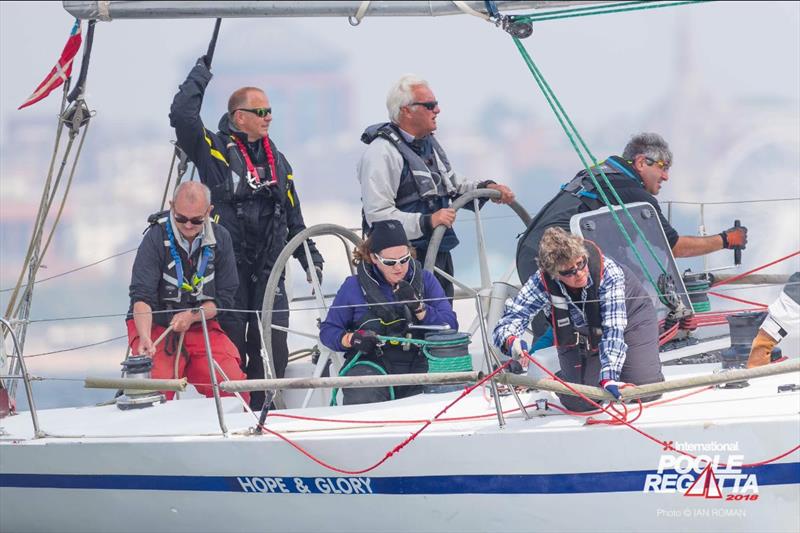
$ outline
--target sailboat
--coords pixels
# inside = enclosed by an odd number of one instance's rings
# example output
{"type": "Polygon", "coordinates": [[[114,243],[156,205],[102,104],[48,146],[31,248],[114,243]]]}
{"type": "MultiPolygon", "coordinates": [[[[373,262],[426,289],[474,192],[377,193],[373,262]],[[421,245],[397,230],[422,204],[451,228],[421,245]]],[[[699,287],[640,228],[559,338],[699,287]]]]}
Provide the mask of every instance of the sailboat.
{"type": "MultiPolygon", "coordinates": [[[[31,410],[0,420],[0,528],[4,531],[99,531],[166,530],[391,531],[410,528],[435,531],[627,530],[659,529],[752,531],[800,529],[800,447],[798,442],[800,369],[797,357],[754,370],[722,369],[719,359],[708,355],[731,346],[728,334],[711,338],[684,334],[661,359],[666,362],[702,361],[663,367],[669,385],[658,402],[619,404],[581,416],[563,412],[551,392],[562,387],[549,375],[558,368],[552,349],[537,353],[528,375],[517,377],[497,371],[487,335],[516,283],[513,269],[498,281],[491,276],[480,210],[475,209],[475,238],[480,287],[460,282],[459,314],[471,312],[473,371],[460,390],[367,405],[328,406],[337,378],[322,377],[342,367],[339,355],[324,350],[291,363],[285,381],[266,379],[258,386],[282,391],[265,418],[246,410],[239,398],[188,398],[124,410],[118,402],[86,407],[37,410],[29,374],[15,349],[16,384],[26,392],[31,410]]],[[[456,3],[380,2],[337,2],[231,3],[65,2],[65,8],[76,17],[101,20],[150,15],[160,8],[164,17],[221,17],[242,15],[244,9],[280,16],[295,8],[305,16],[325,14],[352,17],[351,24],[368,15],[460,10],[456,3]]],[[[288,243],[278,260],[276,272],[288,268],[289,257],[309,239],[324,236],[343,241],[341,263],[360,236],[345,227],[330,224],[311,227],[288,243]]],[[[313,297],[296,297],[290,306],[307,306],[322,319],[331,301],[317,282],[313,297]]],[[[684,305],[691,307],[690,294],[661,234],[660,257],[667,262],[684,305]]],[[[275,279],[269,281],[262,317],[263,329],[270,328],[275,279]]],[[[514,223],[523,229],[531,218],[523,206],[513,206],[514,223]]],[[[496,19],[520,39],[528,30],[509,19],[496,19]]],[[[491,7],[481,2],[460,3],[491,19],[491,7]]],[[[293,325],[291,334],[316,338],[313,328],[293,325]]],[[[484,191],[458,200],[462,206],[490,194],[484,191]]],[[[19,327],[6,322],[12,342],[17,342],[19,327]]],[[[609,399],[600,391],[580,389],[597,400],[609,399]]],[[[230,381],[214,389],[245,390],[230,381]]],[[[125,381],[106,379],[111,393],[125,381]]],[[[77,107],[72,123],[80,126],[82,109],[77,107]]],[[[725,319],[719,314],[706,321],[718,324],[725,319]]],[[[265,354],[270,357],[269,337],[265,335],[265,354]]],[[[596,214],[609,220],[614,210],[596,214]]],[[[544,3],[520,2],[530,9],[544,3]]]]}

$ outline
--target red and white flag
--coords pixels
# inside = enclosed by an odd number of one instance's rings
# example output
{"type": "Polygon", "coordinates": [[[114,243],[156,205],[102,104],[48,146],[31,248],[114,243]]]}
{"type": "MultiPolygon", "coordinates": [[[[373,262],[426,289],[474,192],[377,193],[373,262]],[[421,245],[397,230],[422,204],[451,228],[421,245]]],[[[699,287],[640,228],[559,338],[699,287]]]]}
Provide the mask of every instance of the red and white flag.
{"type": "Polygon", "coordinates": [[[69,38],[66,43],[59,59],[48,75],[21,106],[17,109],[21,109],[31,105],[41,100],[47,96],[55,89],[61,85],[70,77],[74,58],[80,49],[82,41],[80,21],[77,18],[69,38]]]}

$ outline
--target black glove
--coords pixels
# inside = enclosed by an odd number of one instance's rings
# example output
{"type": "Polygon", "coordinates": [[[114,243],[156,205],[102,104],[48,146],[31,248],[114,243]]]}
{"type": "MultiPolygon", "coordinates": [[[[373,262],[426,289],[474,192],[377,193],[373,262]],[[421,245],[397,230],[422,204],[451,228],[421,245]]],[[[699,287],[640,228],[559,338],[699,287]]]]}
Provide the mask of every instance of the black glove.
{"type": "MultiPolygon", "coordinates": [[[[322,285],[323,277],[323,273],[322,264],[314,264],[313,267],[316,271],[317,276],[320,286],[322,285]]],[[[306,279],[309,284],[312,284],[312,280],[311,269],[307,267],[306,272],[306,279]]]]}
{"type": "Polygon", "coordinates": [[[522,366],[520,362],[512,359],[510,364],[506,368],[506,372],[517,374],[521,374],[526,373],[522,366]]]}
{"type": "Polygon", "coordinates": [[[421,297],[410,283],[405,280],[401,280],[394,289],[394,293],[396,300],[406,302],[405,304],[412,313],[412,315],[424,310],[424,304],[422,301],[421,297]]]}
{"type": "Polygon", "coordinates": [[[207,69],[210,69],[210,65],[209,61],[208,56],[204,54],[198,58],[196,65],[198,66],[202,66],[207,69]]]}
{"type": "Polygon", "coordinates": [[[745,249],[747,241],[747,228],[744,226],[739,226],[737,227],[733,227],[719,234],[722,238],[723,244],[723,248],[727,249],[731,249],[738,246],[741,249],[745,249]]]}
{"type": "Polygon", "coordinates": [[[353,332],[350,343],[353,349],[361,352],[366,355],[371,355],[375,354],[381,342],[378,338],[376,333],[370,330],[358,330],[353,332]]]}

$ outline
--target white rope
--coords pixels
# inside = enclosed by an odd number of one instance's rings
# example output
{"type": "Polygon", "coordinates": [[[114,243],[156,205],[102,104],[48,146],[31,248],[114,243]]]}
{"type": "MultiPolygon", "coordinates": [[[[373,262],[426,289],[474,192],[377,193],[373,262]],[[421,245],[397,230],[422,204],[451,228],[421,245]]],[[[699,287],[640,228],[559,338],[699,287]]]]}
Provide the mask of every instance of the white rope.
{"type": "Polygon", "coordinates": [[[104,22],[108,22],[112,20],[111,18],[109,9],[110,5],[110,1],[106,0],[101,0],[97,2],[97,10],[98,14],[97,18],[104,22]]]}
{"type": "Polygon", "coordinates": [[[466,2],[457,0],[452,0],[452,3],[457,7],[463,12],[470,15],[475,16],[487,21],[491,21],[491,17],[487,14],[482,13],[471,8],[466,2]]]}
{"type": "Polygon", "coordinates": [[[368,8],[371,3],[371,0],[362,1],[355,15],[348,17],[348,21],[351,26],[358,26],[361,22],[365,15],[368,8]]]}

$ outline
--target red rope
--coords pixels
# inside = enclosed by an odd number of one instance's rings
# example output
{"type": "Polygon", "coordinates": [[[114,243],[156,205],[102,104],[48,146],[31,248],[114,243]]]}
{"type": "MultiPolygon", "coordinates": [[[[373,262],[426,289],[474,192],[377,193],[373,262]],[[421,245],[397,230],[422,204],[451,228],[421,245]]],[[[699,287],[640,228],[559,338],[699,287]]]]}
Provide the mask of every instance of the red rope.
{"type": "Polygon", "coordinates": [[[372,465],[363,469],[357,470],[347,470],[336,467],[318,458],[287,437],[264,426],[262,431],[268,433],[277,437],[285,442],[316,463],[328,469],[339,473],[353,475],[360,475],[375,469],[385,462],[396,453],[400,452],[403,448],[409,444],[427,428],[450,408],[474,390],[503,370],[509,365],[512,360],[510,360],[486,376],[473,386],[466,388],[460,395],[441,410],[431,419],[425,421],[422,426],[390,451],[386,453],[384,457],[372,465]]]}
{"type": "Polygon", "coordinates": [[[726,295],[713,291],[709,291],[708,294],[729,300],[750,305],[753,305],[763,309],[768,307],[768,305],[761,303],[742,299],[726,295]]]}
{"type": "Polygon", "coordinates": [[[800,255],[800,250],[795,252],[780,258],[764,265],[756,268],[749,271],[730,278],[726,280],[722,280],[713,284],[712,283],[712,287],[720,286],[721,285],[731,283],[746,276],[783,261],[791,258],[797,255],[800,255]]]}
{"type": "MultiPolygon", "coordinates": [[[[522,352],[526,357],[552,378],[556,380],[579,397],[590,404],[600,409],[620,424],[624,425],[638,433],[647,439],[659,445],[665,450],[669,450],[697,460],[697,456],[684,451],[675,449],[670,442],[661,440],[639,429],[626,420],[617,416],[617,414],[587,397],[575,389],[567,382],[563,381],[526,352],[522,352]]],[[[741,465],[742,469],[767,464],[778,460],[800,449],[800,444],[790,450],[775,457],[759,462],[741,465]]],[[[718,466],[725,467],[728,465],[722,463],[718,466]]]]}

